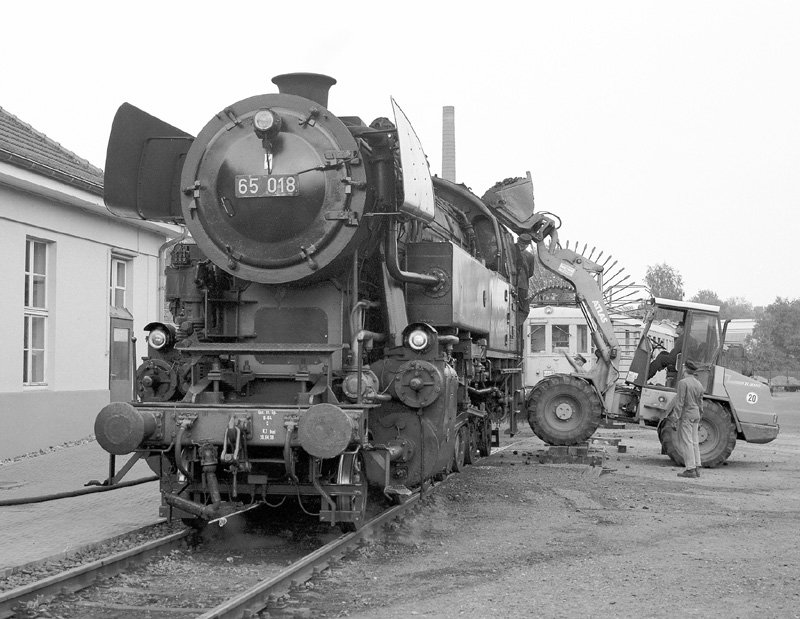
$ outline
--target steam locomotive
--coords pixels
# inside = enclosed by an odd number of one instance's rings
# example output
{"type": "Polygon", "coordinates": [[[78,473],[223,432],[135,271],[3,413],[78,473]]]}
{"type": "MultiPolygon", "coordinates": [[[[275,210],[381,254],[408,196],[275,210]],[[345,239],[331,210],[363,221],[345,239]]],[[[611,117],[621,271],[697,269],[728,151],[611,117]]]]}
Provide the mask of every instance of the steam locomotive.
{"type": "Polygon", "coordinates": [[[135,401],[109,403],[96,417],[95,432],[100,445],[111,454],[144,456],[161,478],[162,515],[201,522],[257,502],[273,506],[288,497],[326,522],[356,529],[365,519],[369,486],[398,502],[426,481],[489,454],[499,423],[513,409],[521,378],[521,326],[528,308],[516,295],[517,257],[512,232],[536,231],[530,176],[499,183],[480,199],[464,186],[431,176],[425,154],[409,121],[392,98],[394,121],[382,117],[368,125],[356,116],[336,116],[326,108],[334,78],[298,72],[273,78],[280,91],[236,101],[213,117],[196,138],[126,103],[115,116],[107,152],[104,199],[109,210],[120,216],[183,224],[190,233],[173,244],[166,272],[165,294],[173,320],[146,325],[148,350],[136,372],[135,401]]]}

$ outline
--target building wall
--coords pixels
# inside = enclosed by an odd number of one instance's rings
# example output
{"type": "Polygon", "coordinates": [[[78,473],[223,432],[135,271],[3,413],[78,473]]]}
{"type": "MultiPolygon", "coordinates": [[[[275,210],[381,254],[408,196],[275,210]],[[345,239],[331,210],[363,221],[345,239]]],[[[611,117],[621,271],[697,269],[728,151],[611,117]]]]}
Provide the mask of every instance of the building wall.
{"type": "MultiPolygon", "coordinates": [[[[128,297],[127,308],[134,317],[134,332],[140,343],[139,353],[144,342],[143,325],[161,317],[159,298],[159,249],[167,234],[145,229],[103,213],[99,208],[82,208],[0,183],[0,263],[4,268],[3,291],[0,295],[0,340],[3,352],[0,363],[0,458],[10,457],[91,435],[96,414],[109,400],[109,300],[111,257],[116,254],[129,260],[128,297]],[[23,386],[23,351],[25,250],[27,237],[48,242],[47,296],[48,313],[45,352],[45,386],[23,386]]],[[[96,207],[101,198],[88,195],[83,197],[96,207]]]]}

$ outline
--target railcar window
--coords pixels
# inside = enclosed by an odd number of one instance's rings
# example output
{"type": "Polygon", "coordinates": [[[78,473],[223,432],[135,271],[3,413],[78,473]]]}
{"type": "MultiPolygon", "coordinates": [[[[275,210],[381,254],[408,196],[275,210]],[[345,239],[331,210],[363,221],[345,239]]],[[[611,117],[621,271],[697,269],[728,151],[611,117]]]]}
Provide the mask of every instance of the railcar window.
{"type": "Polygon", "coordinates": [[[577,353],[589,353],[588,342],[588,329],[587,325],[577,325],[577,353]]]}
{"type": "Polygon", "coordinates": [[[530,330],[530,353],[538,353],[545,352],[546,348],[546,336],[545,325],[541,324],[532,324],[530,330]]]}
{"type": "Polygon", "coordinates": [[[553,352],[563,352],[561,351],[569,352],[569,325],[554,325],[552,327],[552,348],[553,352]]]}

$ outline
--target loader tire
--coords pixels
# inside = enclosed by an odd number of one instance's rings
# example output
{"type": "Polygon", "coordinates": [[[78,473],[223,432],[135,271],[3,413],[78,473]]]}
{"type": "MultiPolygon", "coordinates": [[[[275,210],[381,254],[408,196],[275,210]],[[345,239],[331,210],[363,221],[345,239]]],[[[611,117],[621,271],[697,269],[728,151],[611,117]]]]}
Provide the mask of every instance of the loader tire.
{"type": "MultiPolygon", "coordinates": [[[[701,463],[703,467],[712,468],[721,464],[729,458],[736,444],[736,429],[730,414],[721,404],[706,399],[703,404],[704,411],[700,423],[699,431],[701,463]]],[[[679,446],[678,432],[672,428],[671,424],[662,422],[658,430],[658,434],[662,447],[662,453],[668,455],[675,464],[683,466],[685,462],[679,446]]]]}
{"type": "Polygon", "coordinates": [[[541,381],[533,388],[527,402],[529,424],[536,435],[546,443],[553,445],[575,445],[585,441],[592,436],[601,422],[602,404],[598,395],[586,381],[570,375],[556,374],[541,381]]]}

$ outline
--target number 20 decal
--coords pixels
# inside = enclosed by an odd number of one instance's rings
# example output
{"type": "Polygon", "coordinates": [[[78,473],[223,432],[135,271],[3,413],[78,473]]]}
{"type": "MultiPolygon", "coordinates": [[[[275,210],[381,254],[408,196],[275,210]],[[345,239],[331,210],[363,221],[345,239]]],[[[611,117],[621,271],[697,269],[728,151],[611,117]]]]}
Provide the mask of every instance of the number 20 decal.
{"type": "Polygon", "coordinates": [[[756,404],[758,401],[758,394],[754,392],[748,392],[746,396],[746,402],[750,404],[756,404]]]}

